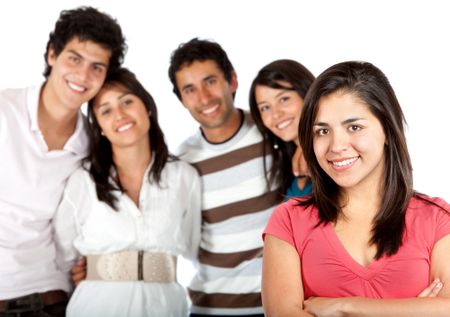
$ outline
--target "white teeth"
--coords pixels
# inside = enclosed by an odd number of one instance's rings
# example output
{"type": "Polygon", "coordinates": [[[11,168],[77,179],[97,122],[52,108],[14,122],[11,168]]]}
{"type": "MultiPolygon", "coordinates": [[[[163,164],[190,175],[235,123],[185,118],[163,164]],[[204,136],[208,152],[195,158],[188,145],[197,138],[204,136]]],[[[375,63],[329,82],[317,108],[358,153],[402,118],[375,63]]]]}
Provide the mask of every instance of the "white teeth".
{"type": "Polygon", "coordinates": [[[122,126],[120,126],[117,130],[117,132],[122,132],[129,129],[133,126],[133,123],[128,123],[130,124],[126,124],[122,126]]]}
{"type": "Polygon", "coordinates": [[[209,114],[214,112],[219,106],[220,105],[215,105],[217,106],[214,106],[210,108],[203,110],[202,111],[203,114],[209,114]]]}
{"type": "Polygon", "coordinates": [[[69,82],[68,81],[68,85],[70,88],[79,92],[84,92],[86,89],[84,87],[76,85],[76,84],[69,82]]]}
{"type": "Polygon", "coordinates": [[[346,166],[352,163],[357,160],[357,157],[353,158],[352,158],[337,162],[334,162],[333,160],[332,164],[336,166],[341,167],[346,166]]]}
{"type": "Polygon", "coordinates": [[[284,121],[278,124],[276,127],[281,130],[285,128],[286,127],[291,124],[292,120],[293,119],[289,119],[289,120],[284,121]]]}

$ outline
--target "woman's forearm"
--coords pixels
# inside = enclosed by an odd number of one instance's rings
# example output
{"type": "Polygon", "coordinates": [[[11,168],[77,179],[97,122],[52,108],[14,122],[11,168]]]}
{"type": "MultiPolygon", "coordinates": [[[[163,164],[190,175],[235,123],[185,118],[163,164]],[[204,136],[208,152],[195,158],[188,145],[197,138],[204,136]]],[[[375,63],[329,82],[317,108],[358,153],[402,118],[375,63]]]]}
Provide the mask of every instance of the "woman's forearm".
{"type": "Polygon", "coordinates": [[[277,308],[278,307],[271,308],[267,307],[267,305],[264,306],[265,317],[315,317],[315,315],[305,311],[299,307],[294,307],[291,309],[287,309],[287,307],[277,308]]]}
{"type": "Polygon", "coordinates": [[[343,316],[354,317],[352,316],[365,317],[421,317],[425,316],[430,317],[450,317],[450,298],[437,297],[433,298],[420,298],[398,299],[372,299],[356,297],[343,299],[341,307],[343,316]]]}

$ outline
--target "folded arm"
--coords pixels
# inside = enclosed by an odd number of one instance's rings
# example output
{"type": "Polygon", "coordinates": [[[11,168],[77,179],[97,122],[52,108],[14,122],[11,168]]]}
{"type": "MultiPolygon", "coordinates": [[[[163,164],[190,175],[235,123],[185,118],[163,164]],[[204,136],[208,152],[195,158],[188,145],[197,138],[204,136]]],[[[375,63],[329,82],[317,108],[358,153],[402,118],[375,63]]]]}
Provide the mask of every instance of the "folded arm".
{"type": "Polygon", "coordinates": [[[301,265],[298,254],[293,246],[286,242],[271,235],[266,235],[264,245],[262,283],[262,297],[265,314],[265,316],[270,317],[288,316],[297,317],[308,317],[313,315],[303,310],[303,302],[304,296],[300,269],[301,265]]]}
{"type": "Polygon", "coordinates": [[[335,298],[313,298],[309,299],[304,302],[305,310],[318,317],[337,317],[341,316],[376,317],[421,317],[425,316],[430,317],[448,317],[450,313],[450,264],[450,235],[438,241],[432,251],[431,264],[431,277],[434,281],[429,288],[425,290],[415,298],[399,299],[374,299],[359,297],[335,298]]]}

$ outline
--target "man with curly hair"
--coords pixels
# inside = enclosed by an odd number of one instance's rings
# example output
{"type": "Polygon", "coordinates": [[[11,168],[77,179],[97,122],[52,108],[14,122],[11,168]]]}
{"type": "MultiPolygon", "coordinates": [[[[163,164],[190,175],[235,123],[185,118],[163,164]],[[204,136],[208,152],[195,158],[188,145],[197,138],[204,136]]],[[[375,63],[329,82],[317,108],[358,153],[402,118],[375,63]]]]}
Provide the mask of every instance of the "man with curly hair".
{"type": "Polygon", "coordinates": [[[121,65],[126,51],[125,41],[121,28],[115,19],[91,7],[81,7],[75,9],[62,11],[48,40],[45,55],[46,68],[44,72],[45,81],[41,86],[21,89],[8,89],[0,91],[0,146],[3,154],[0,161],[0,316],[64,316],[70,284],[68,277],[56,267],[56,256],[51,221],[62,195],[67,178],[79,165],[88,152],[88,142],[85,118],[80,111],[81,106],[97,94],[107,76],[121,65]]]}

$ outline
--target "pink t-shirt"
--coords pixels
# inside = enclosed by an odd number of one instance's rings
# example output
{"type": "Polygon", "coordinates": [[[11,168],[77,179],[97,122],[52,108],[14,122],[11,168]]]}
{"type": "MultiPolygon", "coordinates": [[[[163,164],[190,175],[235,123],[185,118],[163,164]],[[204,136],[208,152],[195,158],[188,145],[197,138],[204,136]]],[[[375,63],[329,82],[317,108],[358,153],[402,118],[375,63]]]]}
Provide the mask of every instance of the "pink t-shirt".
{"type": "Polygon", "coordinates": [[[305,300],[311,296],[324,297],[341,297],[360,296],[372,298],[395,298],[416,297],[425,287],[429,286],[431,253],[436,242],[445,236],[450,234],[450,205],[438,198],[427,198],[442,208],[413,197],[409,204],[406,214],[406,227],[402,245],[396,254],[389,257],[384,256],[378,260],[374,260],[368,267],[362,266],[351,257],[338,238],[332,224],[316,226],[318,222],[318,212],[315,206],[306,207],[297,206],[297,202],[293,199],[280,205],[273,214],[263,234],[269,234],[285,241],[294,246],[300,257],[305,300]]]}

